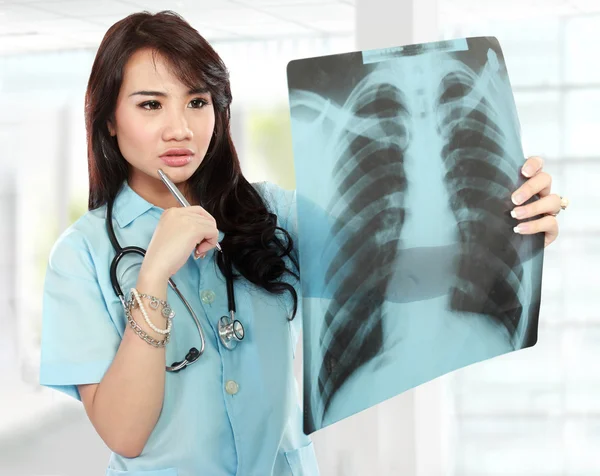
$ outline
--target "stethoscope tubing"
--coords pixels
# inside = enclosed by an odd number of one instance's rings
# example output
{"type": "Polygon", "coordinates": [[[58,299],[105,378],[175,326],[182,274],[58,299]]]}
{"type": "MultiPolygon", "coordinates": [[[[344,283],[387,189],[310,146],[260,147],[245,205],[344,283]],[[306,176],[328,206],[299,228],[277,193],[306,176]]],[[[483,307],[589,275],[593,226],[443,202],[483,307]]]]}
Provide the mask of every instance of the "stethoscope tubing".
{"type": "MultiPolygon", "coordinates": [[[[116,254],[111,263],[110,270],[110,275],[111,285],[115,293],[121,302],[124,309],[126,308],[125,298],[117,278],[117,267],[122,258],[129,253],[138,254],[144,258],[147,251],[142,248],[135,246],[121,247],[116,237],[112,222],[112,202],[107,204],[106,228],[112,245],[116,254]]],[[[201,325],[195,313],[171,277],[167,282],[184,304],[195,322],[200,338],[200,349],[192,348],[188,353],[183,361],[174,363],[170,366],[165,367],[167,371],[176,372],[184,368],[195,361],[204,353],[205,347],[205,336],[201,325]]]]}
{"type": "MultiPolygon", "coordinates": [[[[222,254],[225,270],[225,276],[227,291],[229,314],[221,317],[218,323],[218,335],[223,345],[230,350],[234,349],[239,341],[243,340],[245,333],[244,328],[240,321],[235,318],[235,302],[232,269],[228,255],[223,252],[218,242],[216,247],[222,254]]],[[[109,201],[107,205],[106,227],[108,235],[116,255],[110,264],[110,279],[113,290],[119,299],[125,310],[127,305],[121,288],[118,282],[117,273],[118,264],[125,255],[132,253],[145,257],[147,251],[142,248],[135,246],[121,247],[116,237],[112,221],[113,202],[109,201]]],[[[183,361],[174,363],[166,367],[166,371],[177,372],[197,360],[204,352],[206,343],[203,329],[194,311],[177,286],[173,279],[169,278],[168,282],[170,286],[184,304],[193,319],[198,331],[201,341],[200,350],[192,347],[183,361]]],[[[163,172],[163,180],[170,190],[178,199],[182,206],[189,206],[188,202],[163,172]]]]}

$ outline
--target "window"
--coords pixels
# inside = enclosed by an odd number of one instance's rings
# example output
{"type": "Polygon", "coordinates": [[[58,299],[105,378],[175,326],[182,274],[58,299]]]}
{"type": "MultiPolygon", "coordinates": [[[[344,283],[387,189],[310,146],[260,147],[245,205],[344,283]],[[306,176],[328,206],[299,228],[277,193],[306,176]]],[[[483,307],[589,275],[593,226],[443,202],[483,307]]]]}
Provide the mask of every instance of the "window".
{"type": "Polygon", "coordinates": [[[565,193],[573,202],[568,211],[560,216],[561,238],[545,254],[538,344],[532,348],[496,358],[455,372],[444,379],[454,402],[452,413],[455,458],[449,473],[462,476],[588,474],[599,474],[600,460],[596,455],[600,440],[600,370],[589,363],[600,361],[600,311],[597,307],[600,221],[591,217],[597,216],[600,191],[594,184],[600,183],[600,144],[598,140],[600,100],[600,67],[597,58],[597,33],[600,29],[600,15],[588,15],[471,26],[443,25],[447,30],[446,37],[492,35],[498,38],[504,52],[521,124],[525,155],[542,155],[547,161],[546,169],[554,176],[553,191],[565,193]]]}

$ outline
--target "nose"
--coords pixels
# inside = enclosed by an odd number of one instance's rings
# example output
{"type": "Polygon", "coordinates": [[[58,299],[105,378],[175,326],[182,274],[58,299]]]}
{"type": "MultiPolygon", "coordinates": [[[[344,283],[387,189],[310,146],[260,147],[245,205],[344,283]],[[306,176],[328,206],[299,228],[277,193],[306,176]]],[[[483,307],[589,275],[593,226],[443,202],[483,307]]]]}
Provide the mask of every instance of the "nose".
{"type": "Polygon", "coordinates": [[[167,118],[164,128],[163,138],[165,141],[172,140],[188,140],[192,138],[193,134],[192,130],[190,129],[184,112],[177,111],[173,111],[165,117],[167,118]]]}

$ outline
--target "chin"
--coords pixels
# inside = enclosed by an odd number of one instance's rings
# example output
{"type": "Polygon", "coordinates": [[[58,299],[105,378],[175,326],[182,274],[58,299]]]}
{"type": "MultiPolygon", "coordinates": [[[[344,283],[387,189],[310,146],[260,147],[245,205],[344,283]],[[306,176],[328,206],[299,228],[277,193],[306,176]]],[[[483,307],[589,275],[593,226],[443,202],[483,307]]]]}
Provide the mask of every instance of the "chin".
{"type": "MultiPolygon", "coordinates": [[[[176,184],[185,182],[195,173],[198,168],[200,164],[196,164],[192,162],[184,166],[172,167],[165,164],[164,163],[160,164],[158,168],[161,168],[166,175],[176,184]]],[[[161,178],[157,177],[159,180],[161,178]]]]}

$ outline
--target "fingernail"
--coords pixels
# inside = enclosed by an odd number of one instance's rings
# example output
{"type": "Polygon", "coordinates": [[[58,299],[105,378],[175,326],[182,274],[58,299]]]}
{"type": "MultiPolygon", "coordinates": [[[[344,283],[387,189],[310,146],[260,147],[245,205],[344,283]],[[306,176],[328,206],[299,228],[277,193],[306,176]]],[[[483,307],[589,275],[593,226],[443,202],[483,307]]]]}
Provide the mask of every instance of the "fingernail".
{"type": "Polygon", "coordinates": [[[204,253],[200,255],[200,258],[204,259],[206,255],[206,253],[204,253]]]}
{"type": "Polygon", "coordinates": [[[533,172],[532,168],[529,166],[525,166],[522,168],[522,172],[524,176],[529,177],[530,177],[533,172]]]}
{"type": "Polygon", "coordinates": [[[523,201],[523,197],[521,194],[517,194],[512,196],[512,200],[515,205],[520,205],[523,201]]]}
{"type": "Polygon", "coordinates": [[[516,208],[511,211],[511,216],[514,218],[520,218],[524,216],[525,214],[525,210],[522,208],[516,208]]]}
{"type": "Polygon", "coordinates": [[[516,233],[523,233],[527,231],[528,230],[528,226],[525,224],[519,224],[513,228],[513,231],[516,233]]]}

